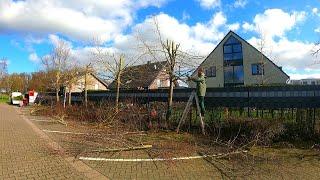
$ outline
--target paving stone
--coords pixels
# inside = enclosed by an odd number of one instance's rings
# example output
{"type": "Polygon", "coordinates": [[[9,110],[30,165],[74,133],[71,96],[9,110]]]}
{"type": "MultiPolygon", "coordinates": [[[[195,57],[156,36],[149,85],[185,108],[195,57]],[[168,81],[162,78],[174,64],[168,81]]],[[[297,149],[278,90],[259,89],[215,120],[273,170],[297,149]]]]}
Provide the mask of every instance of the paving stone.
{"type": "Polygon", "coordinates": [[[0,104],[0,169],[0,179],[42,179],[47,177],[54,179],[65,179],[64,176],[76,179],[86,179],[83,174],[82,174],[72,167],[58,154],[52,152],[43,139],[41,139],[17,112],[13,107],[4,104],[0,104]]]}

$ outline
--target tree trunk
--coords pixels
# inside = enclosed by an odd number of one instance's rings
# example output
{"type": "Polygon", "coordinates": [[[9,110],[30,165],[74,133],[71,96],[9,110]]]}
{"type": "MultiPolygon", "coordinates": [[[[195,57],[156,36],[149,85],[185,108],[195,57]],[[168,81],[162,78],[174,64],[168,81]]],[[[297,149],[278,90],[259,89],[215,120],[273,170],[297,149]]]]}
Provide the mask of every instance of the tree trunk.
{"type": "Polygon", "coordinates": [[[120,91],[119,93],[120,89],[120,77],[118,74],[117,79],[117,83],[116,94],[115,109],[116,113],[120,112],[119,111],[119,99],[120,91]]]}
{"type": "Polygon", "coordinates": [[[59,96],[59,88],[56,88],[56,102],[58,103],[60,101],[59,96]]]}
{"type": "Polygon", "coordinates": [[[87,90],[87,71],[86,69],[85,76],[84,91],[84,98],[85,106],[86,108],[88,103],[87,90]]]}
{"type": "Polygon", "coordinates": [[[56,89],[56,102],[58,103],[60,100],[59,96],[60,86],[59,81],[60,83],[60,72],[59,70],[56,74],[56,83],[55,81],[56,85],[55,83],[56,89]]]}
{"type": "Polygon", "coordinates": [[[120,57],[119,63],[118,66],[118,70],[116,78],[117,85],[116,90],[116,95],[115,110],[117,114],[119,111],[119,103],[120,89],[121,81],[121,77],[123,62],[123,57],[120,57]]]}
{"type": "Polygon", "coordinates": [[[170,119],[172,111],[172,107],[173,95],[173,80],[171,76],[170,79],[170,84],[168,98],[167,112],[166,117],[166,118],[167,123],[170,119]]]}
{"type": "Polygon", "coordinates": [[[71,88],[72,88],[70,85],[68,92],[68,105],[71,106],[72,95],[71,88]]]}

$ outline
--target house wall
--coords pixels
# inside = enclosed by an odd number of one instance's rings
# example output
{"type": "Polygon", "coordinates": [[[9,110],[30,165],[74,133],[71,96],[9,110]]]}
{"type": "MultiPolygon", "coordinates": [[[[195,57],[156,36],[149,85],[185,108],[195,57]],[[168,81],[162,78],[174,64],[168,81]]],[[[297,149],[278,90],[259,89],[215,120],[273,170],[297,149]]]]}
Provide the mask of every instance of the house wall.
{"type": "Polygon", "coordinates": [[[244,85],[248,85],[267,84],[286,84],[287,79],[288,81],[288,76],[282,72],[280,68],[274,64],[264,56],[262,56],[260,52],[256,49],[251,46],[247,43],[242,42],[243,54],[244,77],[244,85]],[[252,69],[251,64],[262,63],[264,66],[264,74],[262,75],[252,75],[252,69]]]}
{"type": "MultiPolygon", "coordinates": [[[[240,41],[242,45],[243,57],[244,79],[244,85],[248,86],[251,85],[261,84],[262,80],[264,84],[285,84],[288,78],[285,73],[284,73],[275,65],[271,62],[264,56],[263,60],[264,68],[264,75],[252,75],[251,65],[257,63],[261,62],[261,53],[250,45],[235,35],[233,36],[240,41]]],[[[233,33],[229,33],[206,59],[199,67],[206,69],[212,66],[216,66],[216,77],[206,77],[207,87],[224,87],[223,53],[223,45],[233,33]]],[[[190,82],[190,87],[195,87],[195,83],[190,82]]],[[[191,76],[195,77],[198,76],[196,72],[191,76]]]]}
{"type": "Polygon", "coordinates": [[[167,88],[170,86],[169,81],[169,76],[165,70],[163,70],[163,72],[162,70],[151,84],[149,87],[149,89],[167,88]],[[159,80],[160,82],[160,87],[159,84],[159,80]]]}
{"type": "MultiPolygon", "coordinates": [[[[90,73],[88,76],[88,81],[87,90],[107,90],[107,88],[99,81],[93,76],[90,73]]],[[[84,89],[85,80],[85,76],[83,75],[78,81],[78,82],[73,85],[71,89],[71,92],[82,92],[84,89]]]]}

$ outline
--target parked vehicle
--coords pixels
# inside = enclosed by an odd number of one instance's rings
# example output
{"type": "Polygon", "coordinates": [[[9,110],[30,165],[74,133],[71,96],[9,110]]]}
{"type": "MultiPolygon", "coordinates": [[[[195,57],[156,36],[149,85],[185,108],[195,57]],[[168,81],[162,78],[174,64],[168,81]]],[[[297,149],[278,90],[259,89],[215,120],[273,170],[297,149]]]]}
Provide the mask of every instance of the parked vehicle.
{"type": "Polygon", "coordinates": [[[34,104],[36,99],[38,95],[38,92],[37,92],[33,90],[31,91],[29,91],[28,94],[28,101],[29,99],[28,103],[30,104],[34,104]]]}
{"type": "Polygon", "coordinates": [[[22,103],[23,97],[23,96],[21,92],[12,92],[10,96],[10,100],[11,104],[16,105],[20,105],[21,101],[22,103]]]}

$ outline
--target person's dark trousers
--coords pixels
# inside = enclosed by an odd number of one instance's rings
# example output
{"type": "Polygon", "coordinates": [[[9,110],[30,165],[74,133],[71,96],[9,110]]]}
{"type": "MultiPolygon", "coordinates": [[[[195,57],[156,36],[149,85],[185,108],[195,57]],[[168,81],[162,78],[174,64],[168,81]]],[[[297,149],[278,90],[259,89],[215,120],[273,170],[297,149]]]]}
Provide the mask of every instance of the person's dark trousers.
{"type": "Polygon", "coordinates": [[[204,116],[205,114],[205,107],[204,100],[204,96],[198,96],[200,109],[201,111],[201,115],[204,116]]]}

